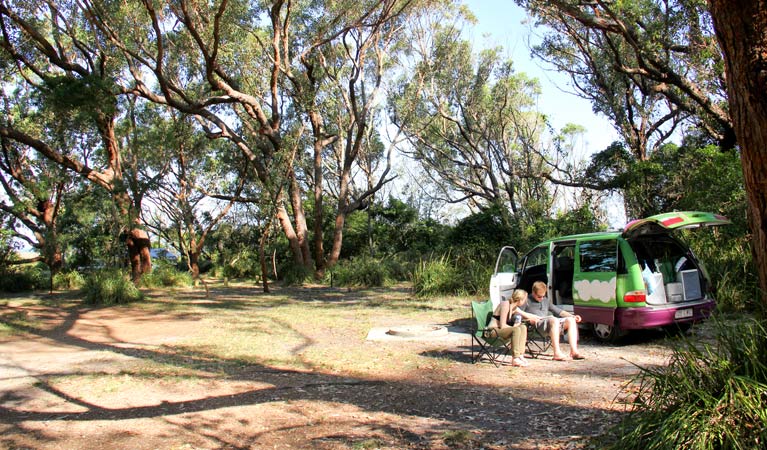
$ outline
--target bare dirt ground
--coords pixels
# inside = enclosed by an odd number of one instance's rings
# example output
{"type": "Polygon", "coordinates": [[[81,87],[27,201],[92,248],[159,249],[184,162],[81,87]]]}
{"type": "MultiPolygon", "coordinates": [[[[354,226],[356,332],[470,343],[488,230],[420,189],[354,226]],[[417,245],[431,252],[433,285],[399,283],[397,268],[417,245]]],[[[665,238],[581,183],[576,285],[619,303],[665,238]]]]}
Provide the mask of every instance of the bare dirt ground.
{"type": "MultiPolygon", "coordinates": [[[[623,389],[638,367],[665,364],[669,354],[668,343],[661,333],[638,333],[621,346],[605,346],[583,333],[580,346],[587,360],[558,362],[544,356],[523,369],[506,365],[498,368],[489,363],[471,364],[471,338],[462,329],[467,325],[468,305],[448,324],[450,335],[436,339],[370,341],[355,335],[341,340],[343,332],[318,327],[310,333],[307,346],[323,344],[360,349],[371,356],[368,372],[333,369],[296,369],[276,363],[250,364],[236,358],[220,359],[178,350],[177,341],[211,333],[210,316],[182,309],[160,311],[134,306],[92,308],[54,301],[45,293],[36,298],[0,299],[0,320],[14,330],[0,335],[0,448],[80,449],[116,448],[145,449],[276,448],[360,449],[375,448],[581,448],[624,414],[629,393],[623,389]],[[415,366],[396,361],[415,355],[415,366]]],[[[242,299],[261,299],[258,288],[213,290],[210,301],[225,308],[242,299]]],[[[333,291],[341,300],[355,297],[355,291],[333,291]]],[[[385,319],[370,323],[398,322],[389,310],[385,319]]],[[[199,290],[173,294],[198,298],[199,290]]],[[[314,295],[310,292],[296,290],[296,295],[314,295]]]]}

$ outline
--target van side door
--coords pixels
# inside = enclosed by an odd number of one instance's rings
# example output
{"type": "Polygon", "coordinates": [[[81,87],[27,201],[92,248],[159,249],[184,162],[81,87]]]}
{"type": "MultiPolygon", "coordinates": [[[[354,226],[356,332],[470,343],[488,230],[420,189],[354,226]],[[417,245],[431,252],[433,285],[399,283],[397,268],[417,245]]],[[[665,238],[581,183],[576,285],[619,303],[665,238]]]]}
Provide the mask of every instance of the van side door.
{"type": "Polygon", "coordinates": [[[490,280],[489,293],[494,305],[498,305],[502,297],[509,298],[513,290],[517,287],[519,279],[519,275],[517,271],[518,255],[515,249],[509,246],[506,246],[501,249],[498,256],[493,274],[490,280]]]}
{"type": "Polygon", "coordinates": [[[616,238],[589,238],[578,242],[576,247],[575,264],[573,279],[573,300],[575,313],[581,315],[584,322],[599,324],[614,325],[617,298],[616,294],[618,259],[618,244],[616,238]]]}

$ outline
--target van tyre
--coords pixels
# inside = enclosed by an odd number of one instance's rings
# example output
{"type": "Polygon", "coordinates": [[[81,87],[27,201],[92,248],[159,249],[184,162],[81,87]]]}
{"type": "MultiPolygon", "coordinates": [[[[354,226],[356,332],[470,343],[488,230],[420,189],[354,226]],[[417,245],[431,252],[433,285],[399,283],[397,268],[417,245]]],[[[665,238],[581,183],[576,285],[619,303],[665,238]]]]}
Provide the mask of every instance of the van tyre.
{"type": "Polygon", "coordinates": [[[613,344],[618,342],[625,334],[618,325],[593,324],[593,333],[596,338],[600,341],[605,343],[609,343],[613,344]]]}

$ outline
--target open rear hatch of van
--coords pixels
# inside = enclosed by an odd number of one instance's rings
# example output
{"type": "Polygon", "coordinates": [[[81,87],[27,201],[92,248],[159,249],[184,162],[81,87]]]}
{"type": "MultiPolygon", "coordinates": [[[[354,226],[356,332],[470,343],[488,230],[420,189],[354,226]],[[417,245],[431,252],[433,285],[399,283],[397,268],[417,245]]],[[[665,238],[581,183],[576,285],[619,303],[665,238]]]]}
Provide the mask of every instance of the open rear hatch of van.
{"type": "Polygon", "coordinates": [[[651,305],[663,305],[702,299],[705,295],[707,280],[702,269],[692,253],[682,244],[670,236],[671,230],[723,225],[731,223],[726,217],[711,213],[692,211],[659,214],[629,223],[624,229],[623,236],[630,242],[636,253],[643,270],[643,277],[647,286],[647,303],[651,305]]]}
{"type": "Polygon", "coordinates": [[[670,230],[701,227],[706,226],[717,226],[731,224],[731,221],[725,217],[717,214],[695,211],[677,212],[665,213],[629,222],[624,229],[623,234],[624,238],[629,239],[636,238],[642,236],[666,233],[670,230]]]}

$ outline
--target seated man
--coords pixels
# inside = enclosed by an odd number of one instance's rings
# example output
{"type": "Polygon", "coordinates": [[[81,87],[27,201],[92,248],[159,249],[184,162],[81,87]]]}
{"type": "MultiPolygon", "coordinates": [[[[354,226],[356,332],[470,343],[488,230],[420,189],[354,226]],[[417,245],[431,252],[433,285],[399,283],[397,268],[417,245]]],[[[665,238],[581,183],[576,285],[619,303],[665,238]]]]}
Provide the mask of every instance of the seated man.
{"type": "Polygon", "coordinates": [[[578,351],[578,329],[577,324],[583,319],[578,315],[574,315],[552,304],[547,295],[547,288],[545,282],[538,281],[533,284],[530,295],[526,304],[520,311],[521,315],[532,324],[544,335],[548,334],[551,339],[554,355],[553,359],[560,361],[565,360],[565,355],[561,352],[559,339],[560,333],[566,333],[570,349],[570,356],[574,359],[585,359],[578,351]]]}

